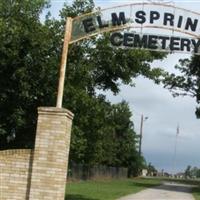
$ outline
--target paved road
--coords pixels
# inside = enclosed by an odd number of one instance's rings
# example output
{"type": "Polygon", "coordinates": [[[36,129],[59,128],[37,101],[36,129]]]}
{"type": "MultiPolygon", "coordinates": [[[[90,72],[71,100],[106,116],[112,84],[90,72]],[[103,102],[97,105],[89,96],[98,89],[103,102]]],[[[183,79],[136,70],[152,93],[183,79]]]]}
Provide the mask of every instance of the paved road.
{"type": "Polygon", "coordinates": [[[119,200],[194,200],[194,199],[191,193],[190,194],[192,186],[185,185],[181,184],[173,183],[163,183],[163,185],[157,187],[144,190],[136,194],[131,195],[118,199],[119,200]]]}

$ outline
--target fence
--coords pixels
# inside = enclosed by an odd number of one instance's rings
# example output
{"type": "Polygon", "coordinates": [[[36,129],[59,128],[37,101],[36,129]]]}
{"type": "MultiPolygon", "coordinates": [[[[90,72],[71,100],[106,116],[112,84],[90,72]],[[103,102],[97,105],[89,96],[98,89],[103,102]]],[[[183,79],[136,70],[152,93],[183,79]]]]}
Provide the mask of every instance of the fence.
{"type": "Polygon", "coordinates": [[[128,169],[126,168],[115,167],[101,166],[90,166],[79,164],[72,163],[70,167],[68,173],[68,179],[75,180],[86,180],[102,178],[127,178],[128,173],[128,169]]]}

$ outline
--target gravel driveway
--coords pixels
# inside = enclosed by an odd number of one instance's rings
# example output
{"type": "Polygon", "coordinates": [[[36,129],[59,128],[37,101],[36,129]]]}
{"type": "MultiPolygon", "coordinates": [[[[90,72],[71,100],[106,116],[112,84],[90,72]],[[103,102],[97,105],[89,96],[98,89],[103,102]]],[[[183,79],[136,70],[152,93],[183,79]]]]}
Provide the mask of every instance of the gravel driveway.
{"type": "Polygon", "coordinates": [[[163,183],[163,185],[157,187],[144,190],[136,194],[126,196],[119,199],[117,200],[194,200],[194,199],[191,193],[192,186],[174,183],[170,183],[166,182],[167,183],[163,183]]]}

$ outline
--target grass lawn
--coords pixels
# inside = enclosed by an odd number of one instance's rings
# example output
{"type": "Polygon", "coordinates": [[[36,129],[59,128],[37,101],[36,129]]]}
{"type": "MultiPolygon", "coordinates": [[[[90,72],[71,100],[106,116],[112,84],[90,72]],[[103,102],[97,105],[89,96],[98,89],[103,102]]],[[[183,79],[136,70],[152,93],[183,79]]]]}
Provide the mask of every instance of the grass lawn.
{"type": "Polygon", "coordinates": [[[135,179],[114,180],[100,181],[88,181],[76,183],[68,183],[66,187],[66,196],[65,200],[116,200],[116,199],[126,195],[138,192],[144,189],[149,187],[153,187],[161,184],[161,181],[158,179],[146,179],[139,178],[135,179]]]}
{"type": "Polygon", "coordinates": [[[193,188],[192,192],[195,199],[196,200],[200,200],[200,182],[197,183],[199,184],[194,184],[198,186],[195,188],[193,188]]]}
{"type": "Polygon", "coordinates": [[[200,200],[200,187],[196,187],[198,188],[194,188],[192,192],[193,192],[193,197],[194,195],[195,200],[200,200]]]}

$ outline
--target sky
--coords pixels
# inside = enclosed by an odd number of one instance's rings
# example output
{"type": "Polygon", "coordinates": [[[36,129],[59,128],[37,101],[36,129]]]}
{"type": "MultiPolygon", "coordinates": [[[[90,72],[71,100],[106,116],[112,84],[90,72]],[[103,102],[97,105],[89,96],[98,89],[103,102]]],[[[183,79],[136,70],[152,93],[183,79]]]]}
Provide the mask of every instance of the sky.
{"type": "MultiPolygon", "coordinates": [[[[144,122],[143,133],[142,151],[147,162],[151,162],[159,171],[163,169],[168,172],[177,172],[184,171],[188,165],[200,167],[200,158],[199,154],[200,150],[200,120],[197,120],[195,114],[195,109],[197,105],[194,98],[188,97],[180,97],[174,98],[170,92],[162,87],[162,85],[156,85],[151,81],[142,77],[138,77],[135,81],[136,87],[121,85],[121,92],[116,97],[110,92],[103,92],[112,103],[117,103],[123,100],[127,101],[133,114],[132,120],[133,120],[136,131],[139,135],[141,114],[149,118],[144,122]],[[177,141],[177,149],[176,160],[175,157],[175,143],[177,126],[179,124],[180,130],[177,141]]],[[[170,72],[178,73],[174,68],[180,58],[190,57],[190,54],[176,53],[170,55],[161,62],[154,62],[151,66],[160,67],[170,72]]],[[[134,0],[95,0],[95,5],[104,8],[109,7],[117,4],[134,3],[134,0]]],[[[176,6],[199,12],[200,8],[200,1],[180,1],[174,1],[176,6]]],[[[52,15],[56,18],[62,6],[65,1],[59,0],[52,0],[52,5],[51,9],[52,15]]]]}

